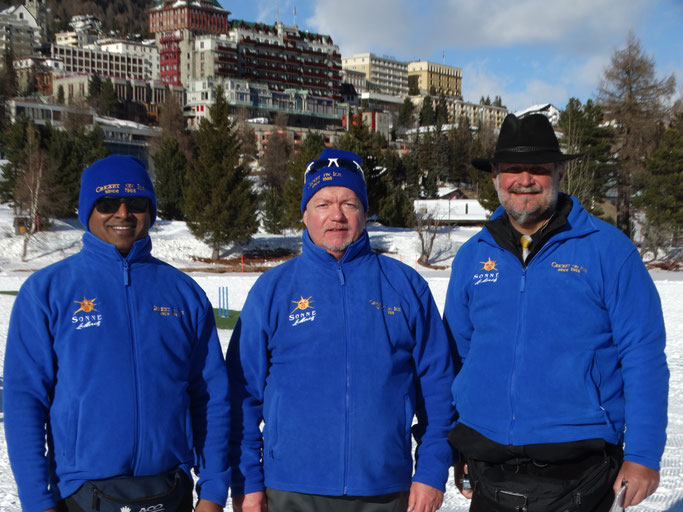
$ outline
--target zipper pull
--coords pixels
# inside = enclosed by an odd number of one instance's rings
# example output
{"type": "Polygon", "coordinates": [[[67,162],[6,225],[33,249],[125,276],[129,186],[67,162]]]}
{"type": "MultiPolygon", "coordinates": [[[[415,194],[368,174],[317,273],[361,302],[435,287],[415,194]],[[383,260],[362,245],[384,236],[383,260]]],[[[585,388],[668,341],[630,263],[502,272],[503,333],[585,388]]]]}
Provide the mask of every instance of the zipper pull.
{"type": "Polygon", "coordinates": [[[123,262],[123,275],[124,285],[127,286],[130,284],[130,278],[129,265],[128,263],[125,259],[123,262]]]}
{"type": "Polygon", "coordinates": [[[523,270],[520,283],[520,292],[524,292],[525,291],[526,277],[526,269],[523,269],[523,270]]]}
{"type": "Polygon", "coordinates": [[[339,263],[337,267],[337,271],[340,284],[340,285],[344,285],[345,283],[345,278],[341,265],[341,263],[339,263]]]}

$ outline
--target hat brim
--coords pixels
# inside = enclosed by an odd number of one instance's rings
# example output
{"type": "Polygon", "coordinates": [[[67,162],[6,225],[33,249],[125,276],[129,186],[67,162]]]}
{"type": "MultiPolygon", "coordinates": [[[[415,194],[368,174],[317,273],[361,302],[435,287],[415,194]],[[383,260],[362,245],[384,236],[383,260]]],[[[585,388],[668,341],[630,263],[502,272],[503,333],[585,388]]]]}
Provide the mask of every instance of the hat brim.
{"type": "Polygon", "coordinates": [[[533,164],[552,163],[572,160],[583,156],[583,154],[564,154],[556,152],[506,152],[500,154],[493,158],[475,158],[471,160],[471,164],[478,169],[487,172],[491,172],[493,164],[502,163],[514,163],[533,164]]]}

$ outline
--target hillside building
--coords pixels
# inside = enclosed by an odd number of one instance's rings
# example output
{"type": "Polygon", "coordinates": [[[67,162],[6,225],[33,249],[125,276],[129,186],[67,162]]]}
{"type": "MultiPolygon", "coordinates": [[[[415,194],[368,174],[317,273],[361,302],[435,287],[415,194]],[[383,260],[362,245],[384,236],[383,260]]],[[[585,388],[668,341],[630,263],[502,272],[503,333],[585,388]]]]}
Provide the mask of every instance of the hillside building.
{"type": "Polygon", "coordinates": [[[408,65],[393,58],[389,57],[381,57],[371,53],[361,53],[348,57],[342,58],[342,69],[364,73],[367,79],[372,85],[368,86],[368,91],[374,90],[376,92],[387,95],[396,96],[404,96],[408,94],[408,65]]]}
{"type": "Polygon", "coordinates": [[[462,70],[461,68],[425,61],[414,61],[408,63],[408,78],[409,84],[414,82],[421,94],[429,94],[432,89],[436,91],[437,95],[443,94],[446,96],[462,99],[462,70]]]}

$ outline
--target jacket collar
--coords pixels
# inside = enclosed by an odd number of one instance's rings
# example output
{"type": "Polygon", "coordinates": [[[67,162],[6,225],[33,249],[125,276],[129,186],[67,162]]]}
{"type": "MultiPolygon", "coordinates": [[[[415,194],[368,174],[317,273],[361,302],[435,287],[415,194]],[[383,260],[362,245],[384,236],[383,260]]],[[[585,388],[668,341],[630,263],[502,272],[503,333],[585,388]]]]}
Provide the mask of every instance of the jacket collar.
{"type": "MultiPolygon", "coordinates": [[[[598,230],[595,222],[593,216],[585,210],[576,197],[568,196],[572,201],[573,205],[567,219],[567,223],[563,229],[554,234],[546,244],[561,240],[580,237],[598,230]]],[[[487,242],[493,245],[497,245],[490,232],[486,229],[482,229],[478,235],[478,240],[487,242]]],[[[491,217],[491,221],[503,215],[505,211],[503,207],[499,206],[491,217]]]]}
{"type": "Polygon", "coordinates": [[[302,235],[302,255],[315,261],[321,264],[331,265],[335,266],[339,264],[345,265],[359,260],[366,255],[372,252],[369,237],[366,229],[364,230],[360,238],[349,246],[346,250],[342,258],[338,261],[324,249],[314,244],[309,235],[307,228],[302,235]]]}
{"type": "Polygon", "coordinates": [[[151,256],[151,251],[152,243],[149,235],[142,239],[135,242],[127,256],[124,258],[114,245],[105,242],[88,231],[82,236],[83,247],[82,252],[97,259],[118,262],[126,262],[130,263],[142,260],[151,256]]]}

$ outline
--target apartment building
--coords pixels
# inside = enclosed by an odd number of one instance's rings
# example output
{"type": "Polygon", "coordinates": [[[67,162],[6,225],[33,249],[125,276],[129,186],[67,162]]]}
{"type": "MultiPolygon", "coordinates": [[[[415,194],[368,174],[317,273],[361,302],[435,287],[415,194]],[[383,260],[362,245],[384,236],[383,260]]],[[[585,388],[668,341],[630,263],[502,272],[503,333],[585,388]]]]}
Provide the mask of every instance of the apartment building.
{"type": "Polygon", "coordinates": [[[390,57],[381,57],[371,53],[362,53],[348,57],[342,58],[342,68],[346,70],[363,72],[366,76],[367,80],[376,87],[376,92],[387,95],[398,96],[404,96],[408,94],[408,68],[407,64],[390,57]]]}
{"type": "Polygon", "coordinates": [[[145,76],[152,80],[160,80],[160,60],[159,51],[154,40],[148,40],[140,42],[117,39],[100,39],[91,47],[106,52],[122,55],[134,55],[143,58],[145,67],[146,68],[144,72],[145,76]]]}
{"type": "Polygon", "coordinates": [[[333,98],[316,95],[305,89],[289,89],[282,91],[272,89],[268,84],[239,78],[218,78],[206,80],[194,80],[188,88],[185,114],[189,127],[197,127],[202,120],[208,117],[209,108],[215,102],[217,85],[222,85],[225,99],[229,102],[233,115],[255,119],[261,119],[266,123],[273,121],[279,113],[288,117],[288,125],[324,129],[334,129],[340,127],[343,112],[333,98]]]}
{"type": "Polygon", "coordinates": [[[40,46],[41,42],[41,30],[34,15],[23,5],[18,6],[13,6],[0,11],[0,55],[4,53],[7,47],[11,46],[15,58],[20,58],[29,57],[34,53],[34,49],[40,46]]]}
{"type": "Polygon", "coordinates": [[[50,57],[63,61],[63,69],[65,73],[96,75],[104,77],[138,80],[151,80],[153,76],[152,66],[149,60],[140,55],[125,53],[115,53],[97,48],[88,48],[69,46],[61,46],[53,44],[50,47],[50,57]]]}
{"type": "MultiPolygon", "coordinates": [[[[446,101],[448,112],[448,116],[449,122],[459,123],[461,119],[467,119],[470,125],[475,126],[480,123],[499,128],[508,112],[507,108],[475,103],[470,103],[454,97],[446,97],[446,101]]],[[[417,111],[421,110],[425,96],[415,96],[410,98],[417,111]]],[[[435,101],[434,97],[431,101],[435,101]]]]}
{"type": "Polygon", "coordinates": [[[229,12],[221,7],[217,0],[157,0],[156,4],[148,11],[149,19],[149,31],[155,35],[160,52],[160,79],[165,83],[175,85],[188,84],[192,79],[195,58],[194,51],[194,39],[196,34],[227,34],[229,30],[229,12]]]}
{"type": "Polygon", "coordinates": [[[408,79],[409,83],[414,81],[421,94],[427,94],[434,89],[439,95],[443,93],[444,95],[462,99],[462,70],[461,68],[425,61],[414,61],[408,63],[407,67],[408,71],[408,79]]]}

